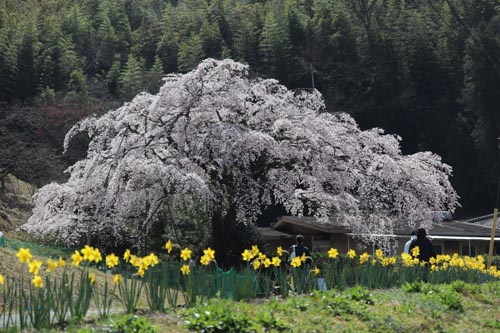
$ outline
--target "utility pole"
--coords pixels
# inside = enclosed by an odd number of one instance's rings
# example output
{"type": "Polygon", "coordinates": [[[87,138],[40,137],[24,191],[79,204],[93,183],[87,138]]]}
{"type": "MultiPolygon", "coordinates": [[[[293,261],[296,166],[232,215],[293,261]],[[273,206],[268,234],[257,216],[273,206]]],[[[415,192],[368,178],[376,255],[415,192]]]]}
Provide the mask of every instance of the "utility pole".
{"type": "Polygon", "coordinates": [[[491,266],[492,259],[494,246],[495,236],[496,229],[497,223],[498,212],[498,208],[494,208],[493,220],[492,224],[491,237],[489,247],[488,259],[487,264],[487,269],[489,270],[491,266]]]}

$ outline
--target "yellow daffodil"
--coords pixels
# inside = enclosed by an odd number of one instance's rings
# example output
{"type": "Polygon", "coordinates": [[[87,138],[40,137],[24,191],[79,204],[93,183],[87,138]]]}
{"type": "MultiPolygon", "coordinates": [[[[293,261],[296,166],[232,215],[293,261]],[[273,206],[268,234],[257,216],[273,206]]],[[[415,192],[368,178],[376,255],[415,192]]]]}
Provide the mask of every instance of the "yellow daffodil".
{"type": "Polygon", "coordinates": [[[359,263],[362,265],[368,261],[369,259],[369,254],[366,252],[364,252],[364,253],[360,255],[359,259],[359,263]]]}
{"type": "Polygon", "coordinates": [[[270,259],[269,258],[265,258],[263,262],[265,268],[269,268],[270,267],[272,263],[270,259]]]}
{"type": "Polygon", "coordinates": [[[256,270],[259,269],[259,268],[261,264],[261,263],[259,259],[255,259],[252,264],[254,269],[256,270]]]}
{"type": "Polygon", "coordinates": [[[205,255],[200,258],[200,263],[205,266],[207,266],[210,262],[211,260],[209,256],[205,255]]]}
{"type": "Polygon", "coordinates": [[[382,261],[384,257],[384,254],[382,250],[381,249],[377,249],[375,252],[375,257],[380,261],[382,261]]]}
{"type": "Polygon", "coordinates": [[[303,253],[300,258],[301,262],[306,262],[306,261],[308,257],[306,257],[305,253],[303,253]]]}
{"type": "Polygon", "coordinates": [[[36,287],[38,288],[42,288],[43,286],[43,281],[41,277],[41,276],[36,275],[32,280],[32,284],[36,287]]]}
{"type": "Polygon", "coordinates": [[[153,267],[159,263],[159,259],[158,258],[154,253],[151,253],[147,256],[148,260],[149,266],[153,267]]]}
{"type": "Polygon", "coordinates": [[[411,255],[414,257],[418,257],[420,253],[420,251],[419,246],[415,246],[411,251],[411,255]]]}
{"type": "Polygon", "coordinates": [[[90,273],[88,277],[89,277],[90,283],[92,286],[95,282],[95,274],[91,273],[90,273]]]}
{"type": "Polygon", "coordinates": [[[127,248],[123,255],[123,260],[124,258],[125,262],[129,262],[131,254],[130,250],[128,249],[127,248]]]}
{"type": "Polygon", "coordinates": [[[173,248],[172,242],[169,240],[168,240],[165,245],[165,247],[168,253],[170,254],[173,248]]]}
{"type": "Polygon", "coordinates": [[[259,252],[258,256],[259,260],[263,261],[264,260],[266,259],[266,255],[260,252],[259,252]]]}
{"type": "Polygon", "coordinates": [[[112,268],[118,265],[119,261],[119,258],[113,253],[109,254],[111,255],[106,256],[106,264],[108,268],[112,268]]]}
{"type": "Polygon", "coordinates": [[[182,274],[185,275],[189,275],[190,273],[190,269],[189,265],[184,264],[180,269],[182,274]]]}
{"type": "Polygon", "coordinates": [[[301,259],[300,257],[296,257],[292,259],[291,266],[295,268],[300,267],[302,263],[301,259]]]}
{"type": "Polygon", "coordinates": [[[129,263],[133,266],[135,267],[139,267],[140,261],[140,260],[137,256],[133,255],[130,255],[129,263]]]}
{"type": "Polygon", "coordinates": [[[337,258],[339,253],[337,249],[335,248],[331,248],[328,252],[328,256],[333,259],[337,258]]]}
{"type": "Polygon", "coordinates": [[[29,268],[29,272],[32,273],[34,274],[32,275],[38,275],[40,267],[41,267],[42,263],[41,261],[34,260],[28,263],[29,268]]]}
{"type": "Polygon", "coordinates": [[[147,270],[151,264],[151,259],[148,257],[143,257],[145,258],[140,258],[139,261],[138,267],[144,270],[147,270]]]}
{"type": "Polygon", "coordinates": [[[273,257],[272,260],[272,265],[276,267],[279,267],[281,263],[281,259],[278,257],[273,257]]]}
{"type": "Polygon", "coordinates": [[[3,275],[1,273],[0,276],[0,285],[3,285],[5,281],[5,279],[3,275]]]}
{"type": "Polygon", "coordinates": [[[254,257],[258,255],[260,251],[257,245],[252,245],[252,250],[251,248],[252,253],[254,256],[254,257]]]}
{"type": "Polygon", "coordinates": [[[242,257],[244,261],[250,261],[254,256],[251,251],[250,251],[247,249],[245,249],[242,254],[242,257]]]}
{"type": "Polygon", "coordinates": [[[278,247],[277,248],[277,253],[279,257],[280,255],[280,258],[283,254],[283,250],[281,246],[280,246],[278,247]]]}
{"type": "Polygon", "coordinates": [[[20,248],[16,256],[18,259],[20,263],[27,263],[30,261],[31,261],[32,256],[29,248],[20,248]]]}
{"type": "Polygon", "coordinates": [[[347,254],[350,259],[354,259],[356,257],[356,253],[355,250],[351,249],[350,249],[347,254]]]}
{"type": "Polygon", "coordinates": [[[190,249],[186,248],[184,248],[181,252],[180,257],[185,261],[189,260],[191,257],[191,255],[192,251],[190,249]]]}
{"type": "Polygon", "coordinates": [[[72,259],[72,263],[74,267],[79,266],[79,265],[83,260],[83,258],[78,250],[75,250],[74,254],[71,257],[72,259]]]}
{"type": "Polygon", "coordinates": [[[58,263],[58,267],[65,267],[66,263],[62,258],[63,257],[59,257],[58,263]]]}
{"type": "Polygon", "coordinates": [[[215,259],[215,250],[214,250],[209,247],[207,249],[203,250],[204,254],[204,256],[206,256],[210,259],[215,259]]]}
{"type": "Polygon", "coordinates": [[[102,261],[102,254],[101,254],[99,249],[95,248],[94,249],[94,262],[96,263],[100,263],[98,262],[102,261]]]}
{"type": "Polygon", "coordinates": [[[137,272],[137,275],[141,277],[142,278],[143,278],[145,274],[145,270],[143,268],[139,268],[137,272]]]}
{"type": "Polygon", "coordinates": [[[88,245],[85,245],[83,249],[80,251],[83,256],[83,260],[88,261],[93,261],[94,259],[94,252],[93,248],[88,245]]]}
{"type": "Polygon", "coordinates": [[[115,276],[114,274],[114,281],[115,285],[119,285],[121,282],[121,276],[120,274],[116,274],[115,276]]]}
{"type": "Polygon", "coordinates": [[[52,272],[58,267],[58,262],[54,261],[53,260],[49,258],[48,260],[47,258],[47,271],[52,272]]]}
{"type": "Polygon", "coordinates": [[[381,263],[383,267],[385,267],[389,265],[391,261],[390,262],[390,258],[386,257],[383,257],[381,263]]]}
{"type": "Polygon", "coordinates": [[[315,267],[314,272],[315,275],[319,275],[320,273],[320,269],[317,267],[315,267]]]}

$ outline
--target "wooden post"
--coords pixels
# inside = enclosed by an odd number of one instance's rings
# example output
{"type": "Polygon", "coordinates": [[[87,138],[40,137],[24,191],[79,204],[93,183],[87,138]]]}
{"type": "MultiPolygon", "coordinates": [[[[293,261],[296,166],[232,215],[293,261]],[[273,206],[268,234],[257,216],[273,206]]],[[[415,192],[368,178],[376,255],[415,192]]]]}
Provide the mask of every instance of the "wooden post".
{"type": "Polygon", "coordinates": [[[495,235],[497,223],[498,212],[498,208],[495,208],[494,210],[492,228],[491,233],[491,237],[490,241],[488,258],[487,267],[487,269],[490,269],[492,260],[494,244],[495,239],[495,235]]]}

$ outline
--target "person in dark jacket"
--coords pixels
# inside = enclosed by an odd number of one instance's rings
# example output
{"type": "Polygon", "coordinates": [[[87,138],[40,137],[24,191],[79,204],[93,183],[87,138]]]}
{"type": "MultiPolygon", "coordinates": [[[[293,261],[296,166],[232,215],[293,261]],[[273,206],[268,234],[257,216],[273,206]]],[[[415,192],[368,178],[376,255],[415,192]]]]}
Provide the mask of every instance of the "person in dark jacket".
{"type": "Polygon", "coordinates": [[[420,228],[416,230],[417,239],[412,242],[410,246],[410,253],[412,253],[412,249],[418,246],[419,248],[419,253],[418,257],[420,261],[429,262],[430,258],[436,258],[436,252],[434,247],[431,241],[426,236],[427,234],[425,228],[420,228]]]}
{"type": "Polygon", "coordinates": [[[310,257],[311,253],[308,247],[306,247],[303,243],[305,238],[301,235],[297,235],[296,238],[296,245],[291,246],[289,251],[290,255],[290,260],[297,256],[297,257],[301,257],[304,253],[306,257],[310,257]]]}

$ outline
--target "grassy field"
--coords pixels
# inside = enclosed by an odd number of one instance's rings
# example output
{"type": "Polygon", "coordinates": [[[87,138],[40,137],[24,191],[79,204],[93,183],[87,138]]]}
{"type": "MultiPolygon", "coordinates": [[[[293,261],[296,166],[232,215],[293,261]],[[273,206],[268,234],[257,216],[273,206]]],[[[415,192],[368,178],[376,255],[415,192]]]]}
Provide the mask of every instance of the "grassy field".
{"type": "Polygon", "coordinates": [[[335,290],[300,296],[293,296],[284,300],[279,298],[260,299],[250,302],[238,302],[216,299],[190,309],[178,309],[165,314],[148,314],[140,312],[137,317],[115,316],[110,320],[87,324],[83,327],[71,329],[77,332],[133,332],[119,329],[120,323],[126,323],[130,327],[142,327],[142,332],[153,332],[153,325],[157,332],[325,332],[500,332],[500,283],[496,282],[477,285],[456,282],[449,285],[432,285],[417,283],[390,290],[369,290],[359,287],[339,291],[335,290]]]}

